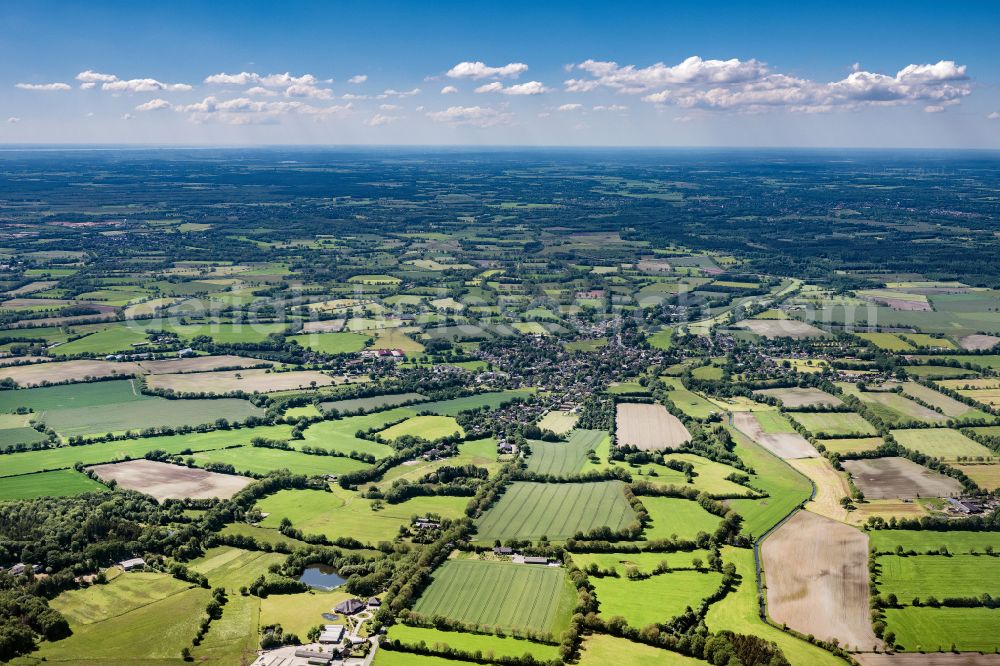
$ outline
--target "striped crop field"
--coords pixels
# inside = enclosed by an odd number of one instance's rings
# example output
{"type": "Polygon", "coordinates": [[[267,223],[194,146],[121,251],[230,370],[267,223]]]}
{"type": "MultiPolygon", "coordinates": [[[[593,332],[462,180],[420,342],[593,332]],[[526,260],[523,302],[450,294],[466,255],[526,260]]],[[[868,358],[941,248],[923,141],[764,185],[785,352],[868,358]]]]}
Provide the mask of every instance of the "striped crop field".
{"type": "Polygon", "coordinates": [[[612,530],[621,530],[638,518],[623,495],[624,484],[619,481],[603,481],[590,483],[550,483],[514,482],[495,504],[478,520],[478,540],[491,541],[498,539],[527,539],[536,540],[544,536],[554,540],[569,539],[579,532],[585,533],[595,528],[607,526],[612,530]]]}
{"type": "Polygon", "coordinates": [[[430,617],[437,615],[483,626],[499,626],[506,629],[528,629],[551,632],[557,635],[568,626],[575,600],[575,592],[566,576],[564,568],[490,561],[466,560],[449,560],[434,572],[431,584],[418,600],[414,608],[415,612],[430,617]]]}

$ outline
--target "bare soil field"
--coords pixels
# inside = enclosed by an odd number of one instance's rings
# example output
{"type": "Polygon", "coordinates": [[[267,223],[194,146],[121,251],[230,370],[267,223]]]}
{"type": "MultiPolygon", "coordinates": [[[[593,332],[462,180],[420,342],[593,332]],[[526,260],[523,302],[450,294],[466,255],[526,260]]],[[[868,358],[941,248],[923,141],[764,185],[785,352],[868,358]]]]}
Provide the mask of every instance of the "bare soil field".
{"type": "Polygon", "coordinates": [[[771,396],[780,400],[785,407],[792,408],[805,406],[824,405],[839,406],[844,403],[837,397],[817,388],[811,387],[804,388],[793,387],[789,388],[766,389],[754,391],[753,393],[771,396]]]}
{"type": "Polygon", "coordinates": [[[190,498],[214,498],[227,499],[254,481],[252,478],[226,474],[222,474],[155,461],[145,460],[134,460],[127,462],[98,465],[90,468],[104,481],[115,480],[120,487],[138,491],[152,496],[158,500],[190,498]]]}
{"type": "Polygon", "coordinates": [[[868,556],[868,536],[861,531],[838,522],[806,511],[799,511],[766,539],[761,548],[767,591],[768,612],[773,619],[805,634],[811,634],[823,640],[837,639],[843,648],[868,650],[881,643],[871,630],[870,622],[868,556]]]}
{"type": "Polygon", "coordinates": [[[845,474],[838,472],[826,457],[793,459],[787,460],[790,465],[812,481],[816,487],[816,496],[805,505],[807,509],[817,514],[842,522],[847,522],[848,512],[841,506],[840,499],[846,496],[850,496],[850,488],[845,474]]]}
{"type": "Polygon", "coordinates": [[[35,281],[10,291],[5,292],[7,296],[14,297],[45,290],[50,289],[58,284],[58,281],[35,281]]]}
{"type": "Polygon", "coordinates": [[[733,414],[733,424],[739,430],[757,443],[783,459],[806,458],[820,457],[818,451],[805,439],[797,433],[766,433],[753,412],[739,412],[733,414]]]}
{"type": "Polygon", "coordinates": [[[257,392],[261,393],[307,388],[314,382],[316,386],[327,386],[335,383],[335,378],[317,371],[269,372],[265,369],[254,369],[193,373],[151,375],[148,380],[148,385],[152,388],[171,390],[181,393],[196,393],[201,392],[221,394],[241,390],[248,393],[257,392]]]}
{"type": "Polygon", "coordinates": [[[259,359],[232,355],[218,355],[216,356],[204,356],[139,362],[138,366],[145,372],[151,374],[173,374],[203,372],[225,368],[245,368],[265,365],[272,366],[271,362],[259,359]]]}
{"type": "Polygon", "coordinates": [[[969,351],[976,351],[990,349],[1000,342],[1000,337],[990,335],[974,334],[957,339],[957,341],[962,348],[969,351]]]}
{"type": "Polygon", "coordinates": [[[893,654],[877,653],[860,653],[852,656],[863,666],[1000,666],[1000,655],[996,654],[970,653],[897,653],[893,654]]]}
{"type": "Polygon", "coordinates": [[[691,439],[690,433],[679,419],[668,412],[664,406],[657,404],[631,403],[621,403],[617,405],[616,420],[617,441],[619,445],[631,445],[643,450],[655,450],[676,448],[691,439]]]}
{"type": "Polygon", "coordinates": [[[303,326],[302,333],[308,333],[341,332],[343,329],[347,320],[342,319],[335,320],[315,321],[306,322],[303,326]]]}
{"type": "Polygon", "coordinates": [[[898,519],[912,519],[930,515],[929,511],[921,504],[912,500],[890,499],[869,499],[864,502],[856,504],[856,508],[848,514],[847,523],[859,526],[864,525],[870,517],[879,517],[887,521],[894,517],[898,519]]]}
{"type": "Polygon", "coordinates": [[[851,475],[855,483],[868,499],[911,499],[919,497],[947,497],[961,492],[961,484],[956,480],[933,471],[904,458],[896,457],[843,461],[843,466],[851,475]]]}
{"type": "Polygon", "coordinates": [[[754,333],[768,339],[787,337],[795,339],[815,338],[827,336],[825,332],[807,323],[790,319],[788,320],[746,320],[739,322],[736,326],[748,329],[754,333]]]}
{"type": "Polygon", "coordinates": [[[10,378],[22,387],[37,386],[46,381],[53,383],[82,381],[86,378],[102,378],[116,376],[129,377],[140,373],[139,365],[131,362],[118,362],[99,360],[72,360],[69,361],[45,362],[19,366],[9,366],[0,368],[0,379],[10,378]]]}

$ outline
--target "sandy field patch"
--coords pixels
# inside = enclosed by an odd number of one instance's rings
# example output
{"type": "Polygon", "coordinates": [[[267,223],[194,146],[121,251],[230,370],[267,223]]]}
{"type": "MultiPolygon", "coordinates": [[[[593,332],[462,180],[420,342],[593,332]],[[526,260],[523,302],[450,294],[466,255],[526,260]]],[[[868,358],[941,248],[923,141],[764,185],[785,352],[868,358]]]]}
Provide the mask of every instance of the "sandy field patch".
{"type": "Polygon", "coordinates": [[[307,333],[341,332],[343,329],[347,320],[341,319],[317,321],[311,321],[304,323],[302,332],[307,333]]]}
{"type": "Polygon", "coordinates": [[[768,612],[773,619],[805,634],[812,634],[824,640],[837,639],[842,647],[868,650],[881,643],[871,630],[869,601],[868,536],[861,531],[838,522],[806,511],[799,511],[766,539],[761,548],[767,591],[768,612]]]}
{"type": "Polygon", "coordinates": [[[969,351],[976,351],[990,349],[998,343],[1000,343],[1000,337],[990,335],[974,334],[957,339],[957,341],[962,348],[969,351]]]}
{"type": "Polygon", "coordinates": [[[90,468],[104,481],[115,480],[119,486],[150,495],[160,501],[167,499],[198,498],[213,498],[228,499],[255,480],[247,477],[209,472],[204,470],[144,459],[120,463],[113,463],[94,466],[90,468]]]}
{"type": "Polygon", "coordinates": [[[964,653],[899,653],[893,654],[877,653],[860,653],[852,656],[863,666],[1000,666],[1000,655],[996,654],[964,653]]]}
{"type": "Polygon", "coordinates": [[[99,360],[72,360],[68,361],[46,362],[20,366],[9,366],[0,368],[0,378],[11,378],[20,386],[38,386],[44,381],[52,383],[83,381],[86,377],[99,378],[117,376],[128,377],[141,373],[138,364],[129,362],[118,362],[99,360]]]}
{"type": "Polygon", "coordinates": [[[797,433],[765,433],[753,412],[738,412],[733,414],[733,423],[736,428],[757,443],[783,459],[808,458],[819,457],[819,453],[807,440],[797,433]]]}
{"type": "Polygon", "coordinates": [[[148,361],[142,361],[137,364],[145,372],[151,374],[165,374],[202,372],[226,368],[246,368],[264,365],[273,366],[272,362],[254,358],[231,355],[218,355],[148,361]]]}
{"type": "Polygon", "coordinates": [[[265,369],[252,369],[194,373],[151,375],[146,382],[152,388],[170,390],[181,393],[196,393],[201,392],[222,394],[233,391],[256,392],[262,393],[307,388],[314,382],[316,386],[327,386],[336,383],[336,378],[317,371],[269,372],[265,369]]]}
{"type": "Polygon", "coordinates": [[[907,459],[898,457],[879,458],[843,461],[842,465],[851,475],[856,486],[870,499],[913,499],[919,497],[946,497],[960,493],[962,488],[958,481],[928,469],[907,459]]]}
{"type": "Polygon", "coordinates": [[[655,450],[676,448],[691,439],[690,433],[679,419],[668,412],[664,406],[659,404],[631,403],[619,403],[616,412],[616,427],[617,441],[619,445],[631,445],[643,450],[655,450]]]}
{"type": "Polygon", "coordinates": [[[757,394],[772,396],[780,400],[785,407],[790,408],[806,406],[823,405],[839,406],[844,403],[837,397],[817,388],[811,387],[804,388],[793,387],[789,388],[764,389],[753,392],[757,394]]]}
{"type": "Polygon", "coordinates": [[[797,339],[825,337],[825,332],[807,323],[792,319],[787,320],[745,320],[740,322],[735,326],[748,329],[754,333],[768,339],[786,337],[797,339]]]}
{"type": "Polygon", "coordinates": [[[787,460],[790,465],[812,481],[816,488],[816,496],[805,505],[807,509],[817,514],[842,522],[847,522],[849,512],[841,506],[840,499],[846,496],[850,496],[850,488],[845,474],[838,472],[826,457],[804,458],[787,460]]]}

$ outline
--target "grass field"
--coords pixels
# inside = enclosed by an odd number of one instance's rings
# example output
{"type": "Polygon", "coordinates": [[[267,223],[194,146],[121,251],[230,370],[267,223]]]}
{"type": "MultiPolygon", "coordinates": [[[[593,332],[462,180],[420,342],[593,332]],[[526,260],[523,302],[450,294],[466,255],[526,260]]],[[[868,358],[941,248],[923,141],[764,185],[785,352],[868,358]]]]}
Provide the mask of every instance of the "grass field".
{"type": "Polygon", "coordinates": [[[149,388],[170,390],[180,393],[196,393],[223,394],[239,391],[249,394],[257,392],[266,393],[326,386],[345,381],[342,377],[337,377],[317,371],[302,371],[274,372],[269,369],[242,369],[192,373],[168,374],[156,374],[146,378],[149,388]]]}
{"type": "Polygon", "coordinates": [[[444,631],[432,628],[410,626],[403,624],[395,624],[389,628],[388,638],[413,646],[422,642],[431,647],[438,645],[473,653],[479,651],[486,655],[492,654],[497,657],[519,657],[525,654],[530,654],[537,659],[550,661],[559,659],[558,646],[539,643],[507,636],[502,636],[444,631]]]}
{"type": "Polygon", "coordinates": [[[287,517],[298,528],[307,534],[323,534],[330,538],[353,537],[365,543],[374,545],[381,541],[390,541],[398,535],[400,526],[409,526],[412,518],[432,513],[455,519],[463,514],[469,498],[440,496],[414,498],[400,504],[387,504],[377,512],[371,509],[372,502],[356,493],[335,487],[332,492],[305,490],[284,490],[260,500],[256,506],[263,512],[269,514],[261,523],[261,527],[278,528],[283,517],[287,517]]]}
{"type": "Polygon", "coordinates": [[[580,415],[556,410],[549,410],[537,424],[543,430],[549,430],[559,435],[564,435],[570,432],[574,428],[580,415]]]}
{"type": "Polygon", "coordinates": [[[680,538],[693,539],[700,532],[713,533],[718,526],[721,519],[717,516],[706,511],[697,502],[678,498],[644,496],[641,500],[651,519],[651,523],[645,530],[643,536],[648,540],[669,538],[675,535],[680,538]]]}
{"type": "Polygon", "coordinates": [[[550,632],[558,636],[569,624],[571,612],[576,602],[576,595],[563,568],[471,560],[449,560],[434,572],[432,582],[416,602],[414,612],[429,616],[439,615],[480,625],[550,632]]]}
{"type": "Polygon", "coordinates": [[[738,633],[749,634],[777,644],[791,664],[806,664],[818,666],[843,666],[844,662],[827,651],[763,622],[759,615],[753,551],[726,546],[722,550],[723,560],[734,564],[741,581],[737,589],[709,608],[704,621],[710,631],[729,630],[738,633]]]}
{"type": "Polygon", "coordinates": [[[636,567],[640,572],[651,574],[659,564],[665,563],[672,568],[690,568],[694,558],[700,558],[704,564],[707,560],[709,550],[695,550],[691,551],[623,553],[622,552],[600,553],[574,553],[572,557],[575,564],[581,568],[585,568],[591,564],[595,564],[601,569],[613,569],[621,576],[625,576],[627,567],[636,567]]]}
{"type": "Polygon", "coordinates": [[[145,342],[147,338],[145,331],[141,328],[133,328],[123,325],[111,325],[102,330],[97,331],[79,339],[59,345],[51,350],[52,355],[59,356],[82,354],[104,355],[132,350],[135,343],[145,342]]]}
{"type": "Polygon", "coordinates": [[[260,527],[241,522],[237,522],[224,527],[219,533],[225,536],[230,535],[251,537],[260,543],[274,545],[282,543],[294,548],[305,545],[305,542],[290,538],[280,533],[277,529],[260,527]]]}
{"type": "Polygon", "coordinates": [[[889,609],[885,610],[887,627],[896,634],[896,642],[907,651],[949,651],[953,645],[960,651],[986,651],[991,652],[1000,647],[1000,613],[988,608],[949,608],[906,607],[899,609],[889,609]]]}
{"type": "Polygon", "coordinates": [[[687,483],[685,474],[664,465],[653,463],[628,467],[633,476],[657,485],[689,486],[712,495],[733,495],[750,494],[752,491],[725,478],[733,473],[740,473],[734,468],[693,454],[681,453],[672,453],[664,456],[665,461],[673,460],[692,464],[696,476],[691,484],[687,483]]]}
{"type": "Polygon", "coordinates": [[[1000,532],[942,531],[904,530],[873,530],[869,532],[872,547],[879,552],[894,552],[897,546],[902,546],[905,551],[913,550],[919,553],[944,546],[953,554],[970,553],[974,550],[982,554],[988,545],[1000,552],[1000,532]]]}
{"type": "Polygon", "coordinates": [[[382,458],[392,453],[392,448],[384,444],[356,437],[357,431],[383,427],[389,423],[416,415],[415,410],[408,408],[396,408],[369,414],[319,422],[311,425],[303,431],[303,439],[301,444],[347,453],[353,450],[373,454],[378,458],[382,458]]]}
{"type": "Polygon", "coordinates": [[[926,428],[927,429],[894,430],[890,432],[898,443],[906,448],[920,452],[926,455],[948,460],[953,460],[959,457],[988,458],[997,456],[994,452],[957,431],[944,428],[926,428]]]}
{"type": "Polygon", "coordinates": [[[686,607],[697,608],[701,600],[717,590],[723,576],[717,572],[678,571],[670,573],[657,575],[641,580],[634,581],[623,577],[590,577],[599,605],[599,613],[606,617],[623,616],[632,627],[641,628],[654,623],[664,623],[684,612],[686,607]]]}
{"type": "Polygon", "coordinates": [[[514,482],[493,506],[477,522],[477,540],[491,542],[496,539],[538,539],[544,535],[553,540],[568,539],[579,531],[588,532],[597,527],[607,526],[614,530],[624,529],[637,518],[623,495],[623,483],[615,481],[605,482],[557,484],[514,482]]]}
{"type": "Polygon", "coordinates": [[[261,625],[281,624],[284,631],[296,634],[305,642],[309,629],[317,625],[331,623],[322,617],[322,613],[332,613],[335,605],[353,596],[339,588],[328,592],[313,590],[304,593],[271,595],[260,601],[260,615],[261,625]]]}
{"type": "Polygon", "coordinates": [[[735,451],[739,457],[756,471],[750,482],[754,486],[765,490],[770,496],[764,499],[739,499],[729,500],[728,504],[744,518],[741,534],[758,537],[787,515],[794,507],[806,501],[811,493],[811,484],[806,478],[787,464],[734,429],[728,428],[736,443],[735,451]]]}
{"type": "Polygon", "coordinates": [[[854,384],[841,382],[837,384],[848,394],[854,395],[867,404],[870,409],[889,425],[903,424],[915,421],[919,421],[927,423],[937,423],[947,420],[945,416],[923,406],[903,396],[891,391],[859,391],[854,384]]]}
{"type": "Polygon", "coordinates": [[[877,347],[886,351],[913,351],[915,347],[905,340],[896,335],[891,333],[870,332],[868,333],[856,333],[857,337],[870,342],[877,347]]]}
{"type": "Polygon", "coordinates": [[[249,586],[256,578],[267,573],[269,565],[282,563],[287,556],[277,553],[270,553],[244,550],[229,546],[218,546],[206,550],[203,556],[185,564],[189,568],[207,576],[212,587],[223,587],[231,594],[238,591],[241,586],[249,586]]]}
{"type": "Polygon", "coordinates": [[[216,431],[108,442],[13,453],[4,455],[0,475],[16,475],[48,470],[71,468],[77,461],[89,465],[133,458],[140,458],[147,452],[158,449],[175,455],[188,449],[194,451],[210,450],[238,444],[246,444],[256,437],[275,439],[287,439],[292,431],[290,426],[280,425],[216,431]]]}
{"type": "Polygon", "coordinates": [[[988,413],[970,407],[966,404],[916,382],[904,382],[902,385],[903,393],[910,397],[914,397],[934,407],[940,408],[945,416],[958,420],[981,419],[988,419],[992,418],[988,413]]]}
{"type": "Polygon", "coordinates": [[[14,477],[4,478],[0,484],[0,501],[18,500],[49,496],[53,497],[72,496],[88,492],[107,491],[106,487],[82,473],[72,470],[58,470],[14,477]]]}
{"type": "Polygon", "coordinates": [[[993,491],[1000,487],[1000,464],[957,464],[953,465],[968,476],[981,488],[987,491],[993,491]]]}
{"type": "Polygon", "coordinates": [[[698,394],[691,391],[684,387],[679,378],[666,377],[662,379],[666,385],[672,388],[667,395],[671,401],[685,414],[693,418],[705,418],[714,413],[722,411],[719,407],[698,394]]]}
{"type": "Polygon", "coordinates": [[[308,348],[320,353],[330,355],[351,353],[361,351],[369,340],[369,336],[357,333],[347,332],[338,332],[336,333],[312,333],[290,336],[286,340],[296,342],[304,348],[308,348]]]}
{"type": "Polygon", "coordinates": [[[771,410],[757,411],[755,416],[763,432],[771,434],[795,432],[790,422],[780,412],[771,410]]]}
{"type": "Polygon", "coordinates": [[[429,441],[433,441],[452,436],[464,437],[464,431],[452,416],[438,416],[424,415],[422,416],[413,416],[378,433],[382,438],[391,441],[407,436],[418,437],[429,441]]]}
{"type": "Polygon", "coordinates": [[[399,349],[409,356],[420,353],[424,351],[424,345],[405,334],[405,332],[397,328],[380,329],[376,334],[375,339],[371,346],[372,349],[399,349]]]}
{"type": "Polygon", "coordinates": [[[881,437],[863,437],[861,438],[821,439],[817,442],[822,445],[828,450],[840,454],[846,454],[863,452],[875,450],[884,443],[881,437]]]}
{"type": "Polygon", "coordinates": [[[454,416],[461,412],[483,407],[496,408],[516,398],[526,398],[534,392],[530,389],[516,389],[503,391],[477,394],[469,396],[420,404],[419,411],[427,411],[446,416],[454,416]]]}
{"type": "Polygon", "coordinates": [[[813,435],[817,437],[824,435],[842,435],[855,434],[863,436],[877,434],[876,429],[860,415],[853,412],[839,412],[821,413],[795,412],[790,416],[813,435]]]}
{"type": "Polygon", "coordinates": [[[324,402],[320,405],[323,410],[329,411],[333,409],[343,412],[354,412],[358,410],[370,411],[398,405],[412,401],[426,400],[426,397],[418,393],[411,393],[394,394],[324,402]]]}
{"type": "Polygon", "coordinates": [[[580,657],[578,662],[579,666],[607,666],[611,664],[627,664],[631,666],[695,666],[707,663],[681,654],[602,634],[592,634],[583,638],[580,657]]]}
{"type": "MultiPolygon", "coordinates": [[[[1000,557],[982,555],[956,554],[951,556],[931,555],[902,556],[884,555],[879,557],[879,592],[884,595],[894,592],[903,604],[908,604],[915,596],[925,600],[929,595],[940,599],[947,597],[980,597],[984,592],[996,597],[1000,592],[1000,557]]],[[[934,534],[924,534],[928,537],[926,549],[932,546],[934,534]]]]}
{"type": "Polygon", "coordinates": [[[134,572],[124,575],[120,571],[110,570],[108,584],[65,591],[49,604],[53,607],[62,612],[73,625],[93,624],[113,615],[129,612],[149,603],[158,601],[190,589],[192,585],[165,574],[153,572],[134,572]]]}
{"type": "Polygon", "coordinates": [[[566,442],[556,442],[530,441],[531,454],[527,461],[527,470],[538,473],[558,476],[578,473],[587,460],[587,451],[596,450],[609,435],[605,431],[593,430],[575,430],[566,442]]]}
{"type": "Polygon", "coordinates": [[[668,327],[647,336],[647,340],[651,347],[663,350],[669,350],[672,343],[673,333],[673,329],[668,327]]]}
{"type": "Polygon", "coordinates": [[[223,463],[232,464],[240,473],[264,474],[280,469],[287,469],[294,474],[317,475],[338,475],[367,467],[366,463],[346,457],[322,456],[310,455],[294,451],[248,446],[234,448],[220,449],[196,453],[192,456],[199,467],[211,463],[223,463]]]}

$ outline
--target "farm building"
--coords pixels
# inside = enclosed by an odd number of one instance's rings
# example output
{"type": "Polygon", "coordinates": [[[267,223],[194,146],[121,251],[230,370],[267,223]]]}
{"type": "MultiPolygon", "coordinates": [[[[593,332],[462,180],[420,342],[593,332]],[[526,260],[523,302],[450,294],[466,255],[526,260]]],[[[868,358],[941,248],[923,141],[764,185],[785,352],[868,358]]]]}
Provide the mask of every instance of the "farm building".
{"type": "Polygon", "coordinates": [[[334,658],[333,654],[303,649],[299,649],[294,652],[294,658],[304,660],[306,664],[324,666],[330,664],[334,658]]]}
{"type": "Polygon", "coordinates": [[[381,600],[376,597],[372,597],[367,601],[367,606],[372,609],[381,607],[381,600]]]}
{"type": "Polygon", "coordinates": [[[334,612],[344,615],[352,615],[359,612],[365,608],[365,604],[358,599],[352,598],[339,603],[334,608],[334,612]]]}
{"type": "Polygon", "coordinates": [[[125,572],[139,569],[144,569],[146,564],[142,558],[131,558],[119,562],[118,564],[125,572]]]}
{"type": "Polygon", "coordinates": [[[493,548],[494,554],[498,556],[509,556],[513,554],[513,548],[505,546],[498,546],[493,548]]]}
{"type": "Polygon", "coordinates": [[[343,625],[334,625],[324,625],[322,633],[319,637],[318,642],[322,644],[339,644],[343,638],[345,629],[343,625]]]}

